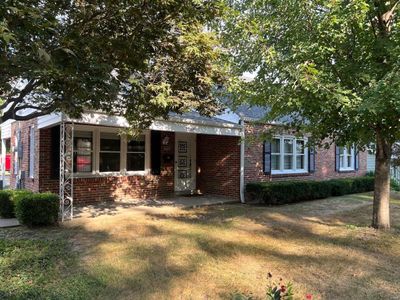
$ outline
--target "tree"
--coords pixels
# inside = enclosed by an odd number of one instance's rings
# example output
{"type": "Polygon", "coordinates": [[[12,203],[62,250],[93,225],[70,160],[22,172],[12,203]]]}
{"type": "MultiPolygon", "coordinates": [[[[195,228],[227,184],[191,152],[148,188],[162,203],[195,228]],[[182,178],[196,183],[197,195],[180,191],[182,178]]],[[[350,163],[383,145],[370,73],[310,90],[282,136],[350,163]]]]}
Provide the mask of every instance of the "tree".
{"type": "Polygon", "coordinates": [[[231,88],[235,93],[237,101],[269,106],[271,111],[267,118],[274,119],[284,115],[290,115],[286,124],[301,131],[310,133],[315,141],[322,143],[327,139],[340,145],[354,143],[361,149],[371,142],[376,143],[376,160],[375,185],[372,227],[386,229],[390,227],[389,210],[391,145],[400,138],[400,33],[398,13],[399,1],[363,0],[290,0],[286,1],[264,0],[236,0],[227,2],[230,7],[230,12],[220,29],[225,41],[225,47],[230,49],[231,72],[236,78],[245,72],[253,73],[254,79],[250,82],[231,81],[231,88]]]}
{"type": "Polygon", "coordinates": [[[1,121],[9,119],[24,120],[52,112],[61,111],[75,117],[79,116],[85,109],[99,110],[126,117],[133,126],[145,127],[156,117],[166,118],[170,111],[180,113],[193,109],[205,114],[211,114],[219,108],[212,95],[213,86],[223,80],[223,75],[216,66],[215,62],[219,56],[218,41],[212,32],[205,30],[206,24],[219,16],[221,7],[217,1],[197,0],[180,1],[176,0],[128,0],[120,1],[98,0],[93,1],[77,0],[2,0],[0,6],[0,98],[3,102],[0,108],[4,110],[1,121]]]}

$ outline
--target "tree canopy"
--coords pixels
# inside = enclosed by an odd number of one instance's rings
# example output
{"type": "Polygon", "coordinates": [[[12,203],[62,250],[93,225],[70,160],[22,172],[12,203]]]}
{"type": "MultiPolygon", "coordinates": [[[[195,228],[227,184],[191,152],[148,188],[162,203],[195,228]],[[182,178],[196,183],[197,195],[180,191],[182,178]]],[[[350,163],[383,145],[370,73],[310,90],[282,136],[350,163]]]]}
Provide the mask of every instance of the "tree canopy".
{"type": "Polygon", "coordinates": [[[379,228],[389,228],[389,201],[391,145],[400,138],[400,34],[398,10],[400,1],[394,0],[289,0],[285,1],[267,0],[230,0],[226,2],[230,9],[227,19],[221,25],[221,33],[224,38],[226,47],[231,55],[227,55],[234,77],[231,81],[231,92],[239,103],[246,102],[271,107],[266,120],[278,119],[283,116],[290,116],[285,122],[294,129],[311,134],[314,141],[320,143],[327,141],[342,145],[353,143],[360,148],[374,141],[376,145],[376,167],[373,226],[379,228]],[[254,77],[253,81],[234,80],[249,71],[254,77]]]}
{"type": "Polygon", "coordinates": [[[9,119],[23,120],[54,111],[62,111],[72,116],[79,116],[83,110],[99,110],[126,117],[133,126],[146,126],[156,117],[166,117],[169,111],[180,113],[193,109],[205,114],[211,114],[219,108],[212,95],[213,86],[223,80],[223,73],[214,64],[219,56],[218,41],[212,32],[206,30],[207,23],[220,15],[221,8],[218,1],[196,0],[179,1],[175,0],[128,0],[120,1],[98,0],[94,1],[76,0],[5,0],[0,2],[0,97],[3,102],[1,107],[4,111],[2,121],[9,119]]]}
{"type": "Polygon", "coordinates": [[[238,101],[271,106],[271,112],[267,117],[272,119],[291,114],[290,125],[311,133],[316,140],[322,140],[327,137],[340,143],[354,142],[361,146],[375,141],[375,131],[380,129],[391,142],[400,138],[400,71],[399,67],[400,45],[400,30],[396,13],[398,9],[397,1],[380,1],[358,0],[346,1],[324,0],[313,1],[303,0],[290,1],[258,0],[229,1],[232,7],[229,17],[222,28],[227,48],[231,49],[232,71],[237,77],[248,71],[254,75],[254,80],[247,82],[234,81],[232,86],[238,101]]]}

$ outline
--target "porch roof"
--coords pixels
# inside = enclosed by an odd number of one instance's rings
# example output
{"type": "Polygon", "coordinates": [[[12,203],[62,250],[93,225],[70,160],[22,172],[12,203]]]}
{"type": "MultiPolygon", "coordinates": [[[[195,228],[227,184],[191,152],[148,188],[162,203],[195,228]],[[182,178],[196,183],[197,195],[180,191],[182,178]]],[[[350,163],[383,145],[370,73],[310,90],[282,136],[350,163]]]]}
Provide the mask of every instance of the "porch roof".
{"type": "MultiPolygon", "coordinates": [[[[220,119],[215,117],[206,117],[194,112],[181,115],[175,114],[170,114],[169,120],[158,119],[153,122],[149,129],[162,131],[181,132],[203,134],[209,134],[229,136],[241,136],[242,131],[242,127],[238,124],[220,119]]],[[[96,125],[101,126],[118,127],[122,128],[129,127],[129,123],[124,117],[108,115],[104,113],[90,111],[83,113],[81,119],[73,119],[59,113],[55,113],[44,116],[38,118],[38,128],[44,128],[51,127],[60,123],[63,116],[65,121],[70,121],[79,124],[96,125]]]]}

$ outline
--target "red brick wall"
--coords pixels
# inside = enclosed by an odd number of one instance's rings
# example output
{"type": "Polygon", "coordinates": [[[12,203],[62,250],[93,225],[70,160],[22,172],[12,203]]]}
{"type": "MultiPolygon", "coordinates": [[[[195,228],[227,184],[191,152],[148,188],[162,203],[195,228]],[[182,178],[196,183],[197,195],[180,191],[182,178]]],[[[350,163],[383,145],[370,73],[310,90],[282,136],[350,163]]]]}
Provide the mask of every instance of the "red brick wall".
{"type": "MultiPolygon", "coordinates": [[[[114,176],[100,177],[74,178],[74,200],[76,204],[87,204],[105,201],[111,201],[141,199],[156,199],[173,195],[174,189],[174,166],[173,161],[167,162],[162,162],[162,166],[161,175],[135,176],[114,176]]],[[[51,179],[51,164],[49,163],[53,158],[51,148],[51,129],[42,129],[40,132],[41,139],[40,152],[40,191],[50,191],[56,193],[59,191],[59,179],[51,179]]],[[[167,134],[170,138],[168,147],[162,146],[161,153],[161,157],[165,154],[173,154],[174,150],[174,133],[165,132],[160,135],[162,140],[167,134]]]]}
{"type": "Polygon", "coordinates": [[[197,187],[200,192],[205,193],[230,197],[239,200],[240,194],[240,141],[238,137],[233,137],[210,135],[197,135],[197,187]]]}
{"type": "Polygon", "coordinates": [[[23,151],[22,158],[19,163],[19,169],[26,174],[23,179],[23,184],[25,188],[34,191],[39,191],[39,179],[38,175],[39,167],[39,163],[36,156],[34,165],[35,169],[33,178],[29,178],[29,157],[30,147],[29,143],[30,137],[30,127],[35,125],[35,153],[38,153],[39,149],[39,131],[37,128],[37,119],[33,119],[28,121],[15,122],[11,124],[11,151],[10,188],[16,188],[16,179],[17,175],[14,169],[15,165],[14,163],[15,159],[15,155],[14,150],[16,150],[16,144],[15,140],[16,134],[19,128],[21,131],[21,140],[23,151]]]}
{"type": "Polygon", "coordinates": [[[289,180],[320,180],[336,178],[341,178],[359,176],[365,175],[367,171],[367,152],[360,152],[359,163],[359,168],[357,171],[343,172],[337,172],[335,169],[335,146],[333,145],[328,149],[317,149],[315,160],[316,169],[314,173],[310,173],[291,175],[265,175],[263,171],[263,143],[256,141],[251,141],[252,138],[257,138],[259,134],[271,127],[258,125],[252,126],[248,125],[246,128],[246,138],[251,140],[246,143],[245,152],[245,183],[251,182],[264,181],[289,180]]]}

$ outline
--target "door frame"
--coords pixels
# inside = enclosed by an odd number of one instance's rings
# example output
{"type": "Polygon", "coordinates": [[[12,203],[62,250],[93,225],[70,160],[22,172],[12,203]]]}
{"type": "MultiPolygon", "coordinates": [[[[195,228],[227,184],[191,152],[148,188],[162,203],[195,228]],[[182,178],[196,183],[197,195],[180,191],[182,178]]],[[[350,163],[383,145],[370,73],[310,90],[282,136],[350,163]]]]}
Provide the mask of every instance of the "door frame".
{"type": "Polygon", "coordinates": [[[175,136],[174,167],[174,192],[179,193],[192,192],[196,190],[196,164],[197,166],[196,159],[197,151],[196,146],[197,142],[197,135],[193,133],[183,133],[175,132],[175,136]],[[191,173],[190,181],[191,179],[190,185],[188,189],[182,189],[177,181],[181,180],[178,177],[178,158],[179,154],[178,149],[178,140],[184,140],[188,142],[188,147],[190,151],[188,154],[189,157],[190,155],[191,167],[190,169],[191,173]]]}

